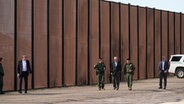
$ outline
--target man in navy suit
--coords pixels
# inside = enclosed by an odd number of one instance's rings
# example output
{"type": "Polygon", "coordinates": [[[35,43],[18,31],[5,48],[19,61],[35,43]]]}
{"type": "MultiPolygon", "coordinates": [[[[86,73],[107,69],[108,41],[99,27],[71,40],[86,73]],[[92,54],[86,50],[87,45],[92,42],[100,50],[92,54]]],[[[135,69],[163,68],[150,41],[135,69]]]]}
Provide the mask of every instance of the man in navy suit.
{"type": "Polygon", "coordinates": [[[167,78],[169,66],[168,61],[167,62],[165,58],[163,55],[162,60],[159,64],[159,74],[160,80],[159,85],[159,89],[162,89],[162,81],[164,78],[164,89],[166,89],[167,83],[167,78]]]}
{"type": "Polygon", "coordinates": [[[113,84],[114,90],[118,90],[119,88],[120,79],[121,75],[121,71],[122,67],[121,63],[116,56],[115,58],[114,56],[114,61],[112,63],[111,67],[111,71],[110,71],[112,76],[113,82],[113,84]]]}
{"type": "Polygon", "coordinates": [[[4,94],[3,89],[3,83],[4,71],[2,63],[3,58],[1,56],[0,59],[0,94],[4,94]]]}
{"type": "Polygon", "coordinates": [[[20,82],[19,91],[17,92],[22,93],[22,81],[24,78],[25,86],[25,93],[27,93],[28,85],[28,76],[30,72],[31,74],[31,69],[29,60],[27,60],[25,55],[22,56],[22,61],[21,59],[18,63],[18,72],[17,76],[20,78],[20,82]]]}

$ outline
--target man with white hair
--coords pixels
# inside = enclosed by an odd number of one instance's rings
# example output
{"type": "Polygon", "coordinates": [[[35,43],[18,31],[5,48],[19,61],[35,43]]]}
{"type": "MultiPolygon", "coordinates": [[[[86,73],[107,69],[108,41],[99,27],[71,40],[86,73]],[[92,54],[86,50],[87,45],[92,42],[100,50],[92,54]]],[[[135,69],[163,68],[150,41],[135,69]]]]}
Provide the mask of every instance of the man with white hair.
{"type": "Polygon", "coordinates": [[[115,56],[114,59],[113,63],[112,61],[111,69],[111,73],[113,81],[113,84],[114,90],[118,90],[119,88],[120,79],[121,75],[121,71],[122,67],[121,62],[117,59],[119,58],[115,56]]]}

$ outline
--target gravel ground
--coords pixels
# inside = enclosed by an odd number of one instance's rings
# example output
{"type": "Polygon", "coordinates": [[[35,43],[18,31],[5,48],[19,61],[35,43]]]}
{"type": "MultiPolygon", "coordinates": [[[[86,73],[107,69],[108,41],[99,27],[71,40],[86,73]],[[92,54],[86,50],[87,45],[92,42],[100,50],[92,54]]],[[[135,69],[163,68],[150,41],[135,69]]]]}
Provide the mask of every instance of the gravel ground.
{"type": "Polygon", "coordinates": [[[159,80],[157,79],[142,80],[134,81],[133,90],[129,92],[125,82],[120,83],[120,87],[119,91],[113,90],[112,84],[106,84],[105,86],[105,90],[98,91],[98,90],[97,86],[80,86],[72,87],[47,89],[31,90],[28,91],[28,94],[20,94],[16,92],[8,92],[4,95],[0,95],[0,104],[184,104],[184,79],[179,79],[175,77],[172,77],[168,78],[168,86],[166,90],[162,89],[158,89],[158,86],[159,80]]]}

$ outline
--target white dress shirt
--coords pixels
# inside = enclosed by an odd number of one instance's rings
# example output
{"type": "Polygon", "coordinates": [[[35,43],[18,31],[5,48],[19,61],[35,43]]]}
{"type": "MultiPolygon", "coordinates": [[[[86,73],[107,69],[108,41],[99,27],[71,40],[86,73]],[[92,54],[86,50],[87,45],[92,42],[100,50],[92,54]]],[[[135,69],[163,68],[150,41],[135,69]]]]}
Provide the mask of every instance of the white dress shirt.
{"type": "Polygon", "coordinates": [[[115,62],[115,67],[117,67],[117,62],[115,62]]]}
{"type": "Polygon", "coordinates": [[[164,70],[165,62],[166,61],[162,61],[162,70],[164,70]]]}
{"type": "Polygon", "coordinates": [[[22,64],[23,68],[22,71],[27,71],[27,64],[25,60],[23,62],[22,60],[22,64]]]}

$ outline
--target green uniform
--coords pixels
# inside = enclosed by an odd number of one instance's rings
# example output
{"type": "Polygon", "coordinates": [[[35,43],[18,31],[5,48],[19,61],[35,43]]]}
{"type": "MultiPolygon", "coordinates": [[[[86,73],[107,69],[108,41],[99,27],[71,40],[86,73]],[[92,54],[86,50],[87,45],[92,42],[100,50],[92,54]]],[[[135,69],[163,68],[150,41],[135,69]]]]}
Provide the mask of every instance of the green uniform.
{"type": "Polygon", "coordinates": [[[0,62],[0,93],[2,93],[3,85],[3,80],[4,72],[2,64],[0,62]]]}
{"type": "Polygon", "coordinates": [[[133,78],[135,67],[132,63],[128,64],[125,64],[124,69],[124,74],[126,74],[126,78],[127,84],[129,89],[132,90],[133,80],[133,78]]]}
{"type": "Polygon", "coordinates": [[[97,81],[99,89],[99,90],[104,89],[104,85],[105,77],[104,75],[105,71],[105,64],[103,63],[96,63],[98,64],[94,65],[94,69],[96,69],[97,81]]]}

